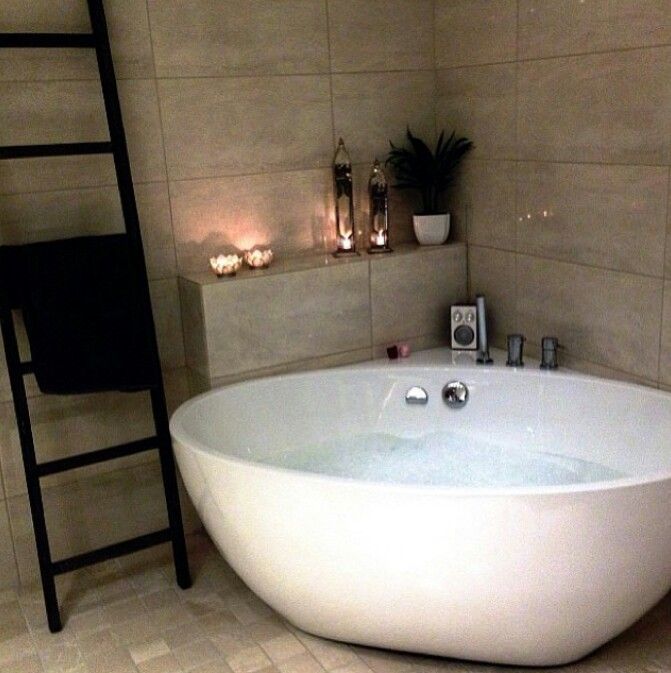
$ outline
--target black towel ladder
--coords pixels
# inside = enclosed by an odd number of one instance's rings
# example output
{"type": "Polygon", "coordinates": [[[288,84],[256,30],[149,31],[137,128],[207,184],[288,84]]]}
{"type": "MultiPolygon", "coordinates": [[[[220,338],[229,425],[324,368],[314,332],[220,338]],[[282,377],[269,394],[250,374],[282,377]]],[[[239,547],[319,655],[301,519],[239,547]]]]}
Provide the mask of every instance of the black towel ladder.
{"type": "Polygon", "coordinates": [[[0,322],[22,452],[48,623],[51,632],[59,632],[62,626],[55,582],[56,576],[166,542],[171,542],[177,582],[184,590],[191,585],[166,402],[152,311],[138,215],[105,14],[102,0],[87,0],[92,33],[0,33],[0,48],[83,48],[95,50],[110,137],[110,141],[0,147],[0,160],[78,155],[109,154],[113,156],[122,209],[136,273],[138,290],[146,318],[146,329],[151,345],[151,365],[155,381],[149,388],[155,428],[154,436],[66,458],[41,463],[37,462],[24,376],[32,372],[31,362],[21,362],[11,307],[0,305],[0,322]],[[167,528],[56,561],[52,560],[46,524],[40,479],[46,476],[158,448],[169,523],[167,528]]]}

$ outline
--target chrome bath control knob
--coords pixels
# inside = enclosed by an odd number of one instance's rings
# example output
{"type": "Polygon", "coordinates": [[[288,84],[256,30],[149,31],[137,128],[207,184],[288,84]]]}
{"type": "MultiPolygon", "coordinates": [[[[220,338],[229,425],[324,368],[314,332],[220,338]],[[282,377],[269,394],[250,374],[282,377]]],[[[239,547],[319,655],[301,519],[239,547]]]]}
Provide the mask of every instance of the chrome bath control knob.
{"type": "Polygon", "coordinates": [[[468,401],[469,395],[469,391],[467,387],[463,382],[457,381],[453,381],[446,384],[442,391],[442,396],[446,405],[452,408],[462,408],[468,401]]]}
{"type": "Polygon", "coordinates": [[[406,392],[405,399],[406,403],[410,405],[425,405],[429,402],[429,397],[427,391],[423,388],[419,386],[413,386],[406,392]]]}

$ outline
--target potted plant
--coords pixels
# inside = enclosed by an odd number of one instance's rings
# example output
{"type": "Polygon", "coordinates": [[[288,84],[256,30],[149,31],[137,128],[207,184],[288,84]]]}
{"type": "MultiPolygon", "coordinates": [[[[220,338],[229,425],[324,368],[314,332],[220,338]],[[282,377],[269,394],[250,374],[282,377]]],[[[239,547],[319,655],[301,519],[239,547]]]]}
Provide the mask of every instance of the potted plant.
{"type": "Polygon", "coordinates": [[[473,143],[465,138],[457,138],[454,132],[445,140],[445,131],[441,132],[434,153],[424,141],[413,135],[408,126],[407,133],[408,147],[397,147],[390,141],[391,149],[385,164],[392,166],[397,182],[394,187],[398,189],[416,190],[420,193],[422,202],[422,211],[413,215],[413,226],[418,242],[422,245],[438,245],[444,243],[449,235],[450,223],[450,216],[443,207],[442,196],[454,178],[456,170],[464,157],[473,148],[473,143]]]}

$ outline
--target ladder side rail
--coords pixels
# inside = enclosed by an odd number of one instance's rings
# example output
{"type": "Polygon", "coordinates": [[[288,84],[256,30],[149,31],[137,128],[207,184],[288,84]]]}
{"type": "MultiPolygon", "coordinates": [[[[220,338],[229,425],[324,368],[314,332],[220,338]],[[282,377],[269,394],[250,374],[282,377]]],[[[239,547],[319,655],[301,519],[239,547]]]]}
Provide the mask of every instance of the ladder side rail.
{"type": "Polygon", "coordinates": [[[46,524],[44,505],[39,481],[34,439],[26,390],[23,376],[13,316],[10,307],[2,305],[0,309],[0,325],[4,346],[22,454],[36,544],[39,567],[45,602],[48,624],[51,632],[59,632],[62,626],[52,565],[52,560],[46,524]]]}

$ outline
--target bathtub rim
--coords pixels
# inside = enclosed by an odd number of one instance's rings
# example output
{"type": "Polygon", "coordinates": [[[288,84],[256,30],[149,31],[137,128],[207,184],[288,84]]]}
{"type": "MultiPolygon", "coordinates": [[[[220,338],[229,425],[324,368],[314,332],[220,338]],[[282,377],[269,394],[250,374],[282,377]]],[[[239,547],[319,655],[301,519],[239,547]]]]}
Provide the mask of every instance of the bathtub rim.
{"type": "MultiPolygon", "coordinates": [[[[443,371],[447,374],[476,369],[468,364],[421,364],[401,363],[399,368],[384,361],[371,361],[354,365],[266,376],[220,386],[191,398],[180,405],[170,417],[170,432],[173,444],[177,442],[184,447],[218,460],[264,473],[287,476],[291,475],[319,483],[341,484],[349,486],[360,485],[373,488],[390,489],[405,493],[439,494],[454,497],[476,497],[545,496],[610,491],[660,483],[671,479],[671,468],[644,476],[635,476],[574,484],[565,484],[542,486],[479,487],[430,484],[426,485],[387,481],[374,481],[278,466],[238,457],[206,445],[186,432],[183,421],[189,410],[203,400],[222,392],[275,380],[287,381],[338,372],[369,370],[384,372],[395,371],[399,374],[443,371]]],[[[537,369],[510,368],[514,375],[537,379],[548,377],[554,379],[590,381],[618,389],[635,389],[657,398],[663,398],[671,403],[671,393],[633,382],[615,380],[567,370],[550,372],[537,369]]],[[[477,371],[487,376],[505,369],[497,364],[492,367],[478,367],[477,371]]]]}

